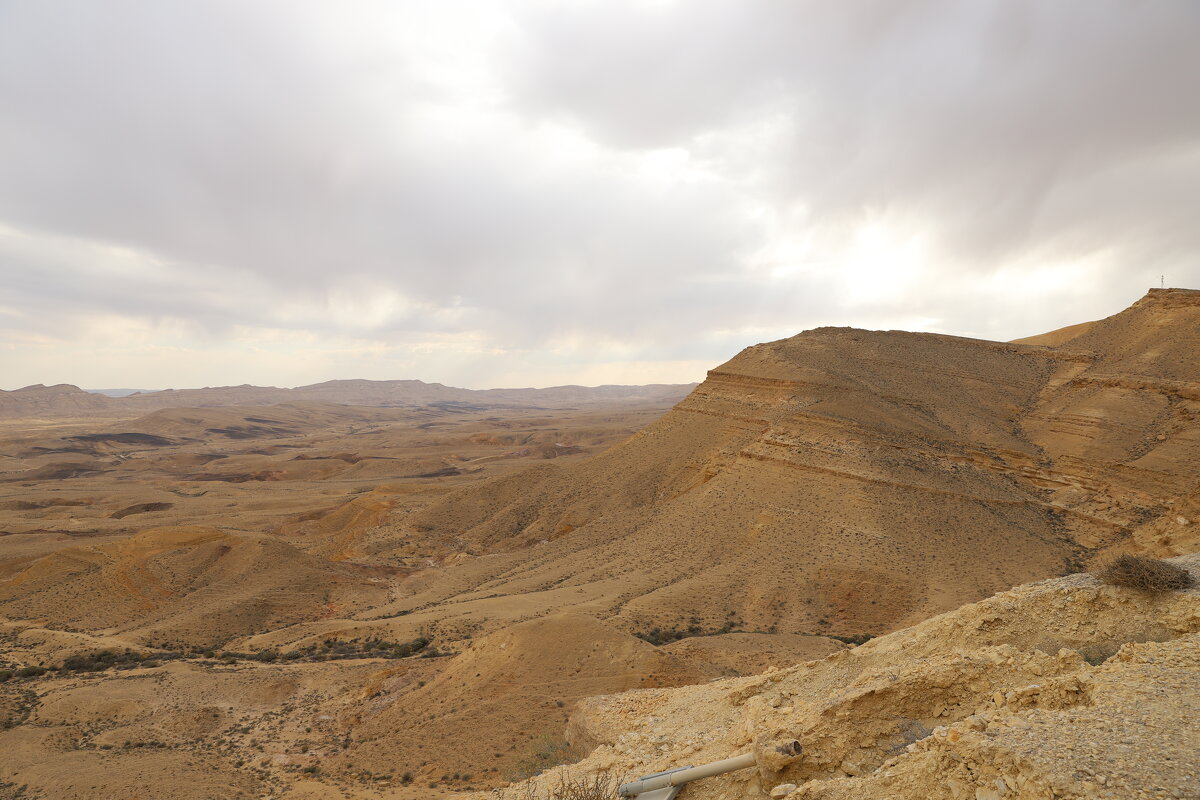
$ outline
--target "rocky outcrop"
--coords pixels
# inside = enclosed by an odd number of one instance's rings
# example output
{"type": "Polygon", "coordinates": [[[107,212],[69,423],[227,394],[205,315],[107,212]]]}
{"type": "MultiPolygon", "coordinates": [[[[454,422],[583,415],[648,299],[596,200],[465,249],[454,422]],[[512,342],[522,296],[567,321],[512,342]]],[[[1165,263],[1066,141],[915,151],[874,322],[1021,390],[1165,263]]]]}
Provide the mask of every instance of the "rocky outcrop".
{"type": "MultiPolygon", "coordinates": [[[[765,675],[668,690],[636,691],[582,702],[570,722],[576,737],[597,744],[591,755],[570,769],[575,774],[607,773],[621,778],[720,759],[752,750],[758,740],[799,740],[801,757],[774,770],[747,770],[695,783],[686,791],[693,800],[758,798],[780,784],[796,784],[784,795],[795,800],[944,800],[1010,798],[1194,797],[1200,795],[1200,777],[1195,764],[1200,730],[1200,589],[1157,596],[1101,584],[1089,575],[1079,574],[1013,589],[847,651],[765,675]]],[[[1174,560],[1200,578],[1200,554],[1174,560]]]]}

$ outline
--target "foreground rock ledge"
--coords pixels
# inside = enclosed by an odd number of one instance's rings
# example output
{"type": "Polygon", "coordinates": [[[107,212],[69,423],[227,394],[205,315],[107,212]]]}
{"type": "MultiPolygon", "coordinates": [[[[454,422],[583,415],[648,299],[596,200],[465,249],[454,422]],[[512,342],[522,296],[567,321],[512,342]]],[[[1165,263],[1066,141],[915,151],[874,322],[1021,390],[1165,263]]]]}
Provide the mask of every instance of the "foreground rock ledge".
{"type": "MultiPolygon", "coordinates": [[[[699,764],[747,751],[761,737],[799,739],[803,757],[770,775],[751,769],[689,785],[686,798],[697,800],[762,797],[781,784],[797,784],[787,798],[811,800],[1054,798],[1196,798],[1200,789],[1200,590],[1154,595],[1101,584],[1087,574],[1078,574],[1019,587],[824,659],[761,675],[675,689],[641,690],[583,701],[571,721],[571,737],[595,749],[582,762],[563,769],[574,776],[607,773],[618,780],[686,764],[699,764]]],[[[1200,554],[1173,559],[1200,579],[1200,554]]],[[[558,776],[544,774],[531,783],[553,783],[558,776]]]]}

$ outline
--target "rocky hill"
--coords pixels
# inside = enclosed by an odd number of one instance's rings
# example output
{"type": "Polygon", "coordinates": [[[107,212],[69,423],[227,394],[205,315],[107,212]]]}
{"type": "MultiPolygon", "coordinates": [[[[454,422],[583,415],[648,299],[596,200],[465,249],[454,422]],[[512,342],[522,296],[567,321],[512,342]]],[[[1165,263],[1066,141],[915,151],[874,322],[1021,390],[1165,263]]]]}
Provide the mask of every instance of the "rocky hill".
{"type": "Polygon", "coordinates": [[[404,532],[441,543],[448,554],[526,553],[517,567],[464,579],[488,593],[528,593],[540,575],[562,587],[618,583],[621,591],[608,610],[628,631],[688,623],[720,629],[732,615],[745,629],[847,635],[887,632],[1028,580],[1069,572],[1099,553],[1125,549],[1169,555],[1193,550],[1200,463],[1200,303],[1200,292],[1154,289],[1137,304],[1055,347],[1008,344],[931,334],[824,328],[747,349],[717,369],[679,405],[626,442],[580,464],[552,466],[455,492],[414,517],[404,532]]]}

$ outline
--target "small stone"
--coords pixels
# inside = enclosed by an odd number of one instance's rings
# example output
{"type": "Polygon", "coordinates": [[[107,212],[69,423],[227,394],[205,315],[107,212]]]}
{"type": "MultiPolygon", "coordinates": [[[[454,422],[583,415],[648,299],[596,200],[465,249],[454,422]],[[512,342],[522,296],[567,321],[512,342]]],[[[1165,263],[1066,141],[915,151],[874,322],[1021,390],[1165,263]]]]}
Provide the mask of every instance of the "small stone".
{"type": "Polygon", "coordinates": [[[1179,525],[1186,526],[1191,524],[1190,520],[1182,516],[1177,516],[1174,521],[1179,525]]]}
{"type": "Polygon", "coordinates": [[[797,785],[793,783],[787,783],[783,784],[780,784],[771,789],[770,793],[770,797],[778,800],[785,797],[797,789],[797,785]]]}

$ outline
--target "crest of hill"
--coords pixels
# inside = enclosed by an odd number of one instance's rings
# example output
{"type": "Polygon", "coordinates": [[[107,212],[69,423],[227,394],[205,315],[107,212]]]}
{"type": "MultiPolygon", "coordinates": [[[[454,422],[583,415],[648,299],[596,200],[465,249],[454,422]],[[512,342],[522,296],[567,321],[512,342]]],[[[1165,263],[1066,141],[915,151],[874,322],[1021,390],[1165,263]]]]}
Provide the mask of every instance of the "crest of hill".
{"type": "Polygon", "coordinates": [[[1069,349],[1093,353],[1098,355],[1090,370],[1096,380],[1110,379],[1132,381],[1142,378],[1183,382],[1184,386],[1157,385],[1161,389],[1174,388],[1196,394],[1197,360],[1200,349],[1200,290],[1172,289],[1150,289],[1147,295],[1125,311],[1092,324],[1085,332],[1069,341],[1069,349]]]}
{"type": "Polygon", "coordinates": [[[1060,349],[929,334],[824,328],[749,348],[713,371],[683,402],[626,442],[587,461],[564,468],[555,465],[462,489],[415,516],[403,535],[423,535],[468,555],[528,550],[525,562],[498,575],[448,566],[445,595],[421,587],[424,602],[472,596],[472,592],[531,595],[529,587],[552,580],[555,587],[620,585],[626,596],[611,607],[616,625],[633,632],[694,620],[705,631],[725,628],[732,604],[738,629],[847,635],[887,632],[1010,586],[1055,574],[1084,558],[1133,544],[1152,552],[1172,554],[1172,537],[1159,529],[1200,486],[1200,406],[1189,379],[1200,373],[1200,292],[1156,289],[1126,311],[1096,323],[1060,349]],[[1138,532],[1156,526],[1153,541],[1138,532]]]}
{"type": "Polygon", "coordinates": [[[1089,330],[1096,323],[1092,322],[1084,322],[1067,326],[1042,334],[1010,340],[1014,344],[1023,344],[1039,346],[1057,346],[1065,343],[1089,330]]]}

